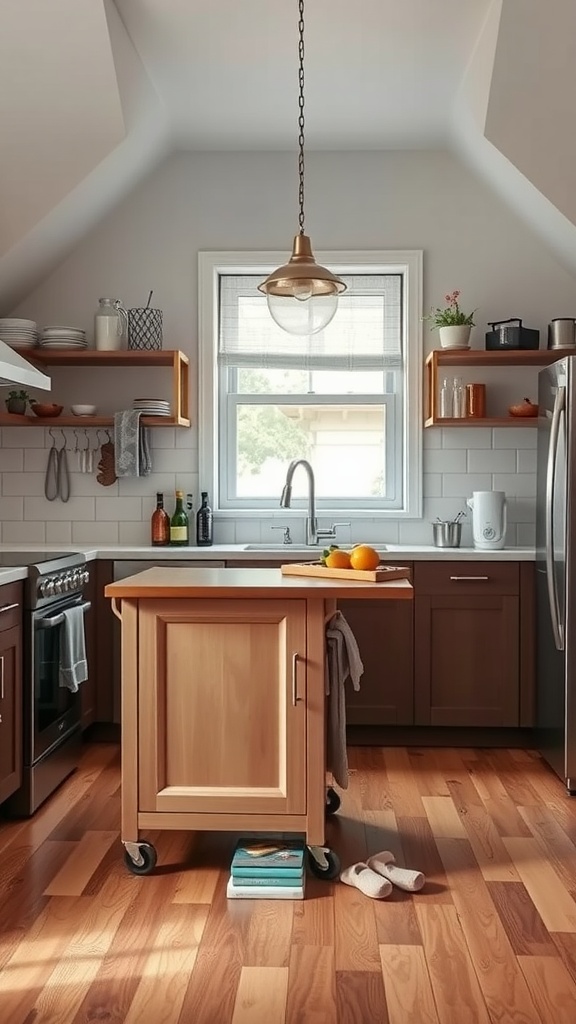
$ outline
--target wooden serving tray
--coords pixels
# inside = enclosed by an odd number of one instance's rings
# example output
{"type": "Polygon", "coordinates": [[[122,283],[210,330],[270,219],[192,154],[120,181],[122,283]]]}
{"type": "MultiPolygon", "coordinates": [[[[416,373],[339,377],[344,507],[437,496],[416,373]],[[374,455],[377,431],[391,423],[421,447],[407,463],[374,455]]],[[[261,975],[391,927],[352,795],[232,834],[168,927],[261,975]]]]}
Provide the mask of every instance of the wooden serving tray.
{"type": "Polygon", "coordinates": [[[365,570],[327,567],[321,563],[290,563],[281,565],[281,574],[292,576],[306,576],[355,580],[361,580],[371,582],[383,582],[401,579],[410,579],[410,568],[400,566],[380,566],[373,570],[365,570]]]}

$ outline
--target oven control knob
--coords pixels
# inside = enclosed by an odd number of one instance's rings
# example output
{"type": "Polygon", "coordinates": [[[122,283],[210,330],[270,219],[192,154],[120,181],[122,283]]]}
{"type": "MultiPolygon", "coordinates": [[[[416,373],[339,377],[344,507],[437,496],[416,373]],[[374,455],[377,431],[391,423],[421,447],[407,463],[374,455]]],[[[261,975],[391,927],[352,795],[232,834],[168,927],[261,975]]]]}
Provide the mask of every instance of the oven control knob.
{"type": "Polygon", "coordinates": [[[39,590],[41,597],[49,597],[54,595],[54,580],[49,577],[47,579],[42,581],[39,585],[39,590]]]}
{"type": "Polygon", "coordinates": [[[90,575],[88,570],[84,570],[81,574],[82,578],[82,583],[84,584],[88,584],[90,579],[90,575]]]}
{"type": "Polygon", "coordinates": [[[55,594],[62,594],[64,591],[64,580],[62,576],[55,578],[54,586],[54,590],[55,594]]]}

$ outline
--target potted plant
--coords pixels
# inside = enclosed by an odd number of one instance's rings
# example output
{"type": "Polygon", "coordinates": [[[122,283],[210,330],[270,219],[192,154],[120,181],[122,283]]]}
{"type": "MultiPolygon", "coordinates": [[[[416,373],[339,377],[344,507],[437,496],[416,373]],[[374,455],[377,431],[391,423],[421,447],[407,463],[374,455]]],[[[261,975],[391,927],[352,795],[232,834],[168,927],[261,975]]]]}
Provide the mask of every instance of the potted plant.
{"type": "Polygon", "coordinates": [[[30,400],[30,397],[27,391],[23,390],[11,390],[6,401],[6,406],[9,413],[25,414],[27,404],[30,400]]]}
{"type": "Polygon", "coordinates": [[[450,294],[445,294],[446,307],[442,309],[438,307],[431,309],[430,313],[421,318],[425,321],[429,321],[431,330],[438,329],[442,348],[469,348],[469,341],[471,329],[474,324],[473,316],[476,310],[468,314],[463,312],[459,306],[460,291],[456,290],[450,294]]]}

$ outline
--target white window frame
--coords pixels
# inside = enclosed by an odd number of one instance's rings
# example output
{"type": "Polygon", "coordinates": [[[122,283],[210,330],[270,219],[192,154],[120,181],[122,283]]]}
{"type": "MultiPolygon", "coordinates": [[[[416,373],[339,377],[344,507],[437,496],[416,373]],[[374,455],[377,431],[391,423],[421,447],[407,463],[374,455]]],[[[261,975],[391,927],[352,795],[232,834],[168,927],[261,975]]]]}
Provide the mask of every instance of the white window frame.
{"type": "MultiPolygon", "coordinates": [[[[405,442],[403,473],[404,507],[391,509],[322,508],[322,516],[343,516],[384,520],[417,519],[422,517],[422,300],[422,269],[423,255],[421,250],[380,250],[355,252],[337,251],[316,252],[317,263],[327,266],[337,274],[369,273],[380,274],[401,272],[404,276],[404,293],[405,297],[403,330],[406,386],[403,414],[403,427],[405,442]]],[[[218,456],[219,407],[218,394],[218,310],[219,278],[221,274],[261,273],[263,278],[275,268],[286,261],[286,252],[256,251],[198,252],[198,321],[199,325],[198,400],[199,470],[202,489],[211,493],[213,509],[221,519],[254,519],[270,517],[270,508],[222,508],[219,493],[218,456]]]]}

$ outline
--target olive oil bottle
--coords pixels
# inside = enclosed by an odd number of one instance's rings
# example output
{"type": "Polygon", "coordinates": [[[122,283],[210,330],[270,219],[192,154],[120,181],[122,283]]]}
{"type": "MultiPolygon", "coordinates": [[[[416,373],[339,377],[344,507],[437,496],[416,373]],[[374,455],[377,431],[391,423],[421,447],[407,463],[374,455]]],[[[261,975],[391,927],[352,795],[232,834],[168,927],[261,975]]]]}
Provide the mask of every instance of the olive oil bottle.
{"type": "Polygon", "coordinates": [[[183,506],[183,492],[179,490],[175,491],[176,502],[176,506],[170,521],[170,546],[187,546],[189,543],[189,518],[183,506]]]}

